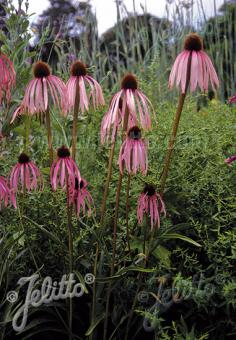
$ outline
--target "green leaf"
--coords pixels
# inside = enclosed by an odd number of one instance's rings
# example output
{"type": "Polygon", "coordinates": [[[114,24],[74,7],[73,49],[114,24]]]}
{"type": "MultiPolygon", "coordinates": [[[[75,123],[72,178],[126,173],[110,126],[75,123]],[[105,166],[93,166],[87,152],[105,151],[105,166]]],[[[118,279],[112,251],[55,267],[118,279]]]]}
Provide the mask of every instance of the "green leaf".
{"type": "Polygon", "coordinates": [[[179,239],[194,245],[198,247],[201,247],[201,245],[192,239],[186,236],[180,234],[174,233],[168,233],[170,234],[166,233],[168,234],[163,234],[159,237],[162,239],[179,239]]]}
{"type": "Polygon", "coordinates": [[[104,313],[98,317],[94,320],[92,322],[90,326],[89,327],[89,328],[85,334],[87,336],[91,335],[92,334],[94,330],[100,322],[104,319],[105,315],[105,313],[104,313]]]}

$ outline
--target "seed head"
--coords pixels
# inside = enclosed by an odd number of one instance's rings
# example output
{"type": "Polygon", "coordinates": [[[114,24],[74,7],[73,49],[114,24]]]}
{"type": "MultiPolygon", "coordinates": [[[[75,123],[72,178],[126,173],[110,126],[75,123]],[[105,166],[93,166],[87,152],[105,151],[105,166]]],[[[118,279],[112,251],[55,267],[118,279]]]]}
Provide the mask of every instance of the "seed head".
{"type": "Polygon", "coordinates": [[[71,75],[74,76],[78,77],[81,76],[85,76],[87,74],[87,70],[85,65],[80,61],[77,61],[73,63],[71,67],[71,75]]]}
{"type": "Polygon", "coordinates": [[[41,78],[48,77],[50,74],[50,69],[48,64],[44,62],[40,61],[35,63],[33,69],[33,73],[35,78],[41,78]]]}
{"type": "Polygon", "coordinates": [[[153,196],[156,192],[155,187],[152,185],[146,184],[145,188],[144,188],[143,192],[149,196],[153,196]]]}
{"type": "Polygon", "coordinates": [[[199,35],[195,33],[191,33],[186,37],[184,45],[184,49],[190,51],[195,51],[197,52],[203,49],[203,44],[202,39],[199,35]]]}
{"type": "Polygon", "coordinates": [[[18,158],[18,162],[21,164],[25,164],[30,162],[30,160],[29,156],[24,153],[21,153],[19,157],[18,158]]]}
{"type": "Polygon", "coordinates": [[[128,136],[132,139],[137,140],[141,139],[141,131],[138,126],[133,126],[133,127],[129,129],[128,134],[128,136]]]}
{"type": "Polygon", "coordinates": [[[70,152],[68,148],[63,145],[62,147],[57,150],[57,154],[59,158],[65,158],[70,156],[70,152]]]}
{"type": "Polygon", "coordinates": [[[138,87],[138,83],[136,77],[132,74],[127,74],[123,79],[121,83],[121,88],[125,90],[129,89],[132,90],[136,90],[138,87]]]}

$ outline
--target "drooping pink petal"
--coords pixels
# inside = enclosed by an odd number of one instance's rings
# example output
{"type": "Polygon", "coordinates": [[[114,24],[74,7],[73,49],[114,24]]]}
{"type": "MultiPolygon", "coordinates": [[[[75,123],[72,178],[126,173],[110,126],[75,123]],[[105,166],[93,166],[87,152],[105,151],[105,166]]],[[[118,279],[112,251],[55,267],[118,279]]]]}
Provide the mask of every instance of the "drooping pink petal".
{"type": "Polygon", "coordinates": [[[160,228],[160,214],[166,214],[164,202],[159,194],[155,192],[155,190],[153,186],[147,185],[144,189],[144,190],[140,195],[138,201],[137,209],[137,213],[138,223],[141,224],[143,223],[143,218],[145,213],[150,219],[150,225],[152,230],[155,226],[156,228],[160,228]]]}
{"type": "Polygon", "coordinates": [[[177,88],[179,85],[183,94],[187,91],[186,87],[188,79],[188,66],[191,59],[191,64],[189,78],[190,91],[193,92],[196,90],[197,86],[203,91],[207,91],[209,84],[209,80],[211,83],[211,85],[214,90],[219,86],[219,80],[216,72],[211,60],[207,54],[202,50],[202,43],[200,38],[195,34],[191,34],[186,40],[185,44],[185,48],[177,57],[172,68],[169,79],[169,87],[172,88],[176,84],[177,88]]]}

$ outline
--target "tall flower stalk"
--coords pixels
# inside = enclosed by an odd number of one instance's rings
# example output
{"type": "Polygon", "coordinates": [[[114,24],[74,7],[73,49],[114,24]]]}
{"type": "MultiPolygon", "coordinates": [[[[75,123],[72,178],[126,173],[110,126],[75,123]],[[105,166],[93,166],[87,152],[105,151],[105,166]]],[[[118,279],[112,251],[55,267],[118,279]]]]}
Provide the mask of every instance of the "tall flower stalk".
{"type": "MultiPolygon", "coordinates": [[[[112,98],[109,110],[106,119],[110,119],[111,124],[114,123],[120,122],[122,129],[122,145],[119,158],[120,169],[116,193],[116,198],[113,230],[112,253],[112,259],[110,271],[110,276],[114,276],[115,268],[116,250],[117,232],[119,207],[123,176],[123,160],[129,174],[136,173],[139,167],[145,175],[147,170],[146,153],[146,149],[141,138],[141,131],[138,127],[139,123],[141,127],[145,129],[150,129],[151,125],[150,112],[149,108],[151,104],[147,98],[138,88],[138,83],[136,79],[132,74],[128,74],[123,79],[121,85],[121,90],[112,98]],[[120,111],[119,107],[120,101],[122,98],[122,107],[120,111]],[[121,119],[118,118],[121,113],[121,119]]],[[[109,308],[112,282],[109,283],[106,305],[106,316],[104,326],[103,340],[107,339],[107,332],[109,308]]],[[[129,196],[129,185],[126,195],[129,196]]],[[[103,222],[104,215],[100,218],[103,222]]],[[[110,173],[108,171],[108,177],[110,177],[110,173]]],[[[106,213],[103,209],[102,214],[106,213]]],[[[108,132],[112,129],[108,128],[108,132]]],[[[125,217],[128,221],[128,216],[125,217]]]]}
{"type": "MultiPolygon", "coordinates": [[[[67,200],[67,216],[68,238],[68,243],[69,265],[69,275],[73,270],[73,239],[72,216],[72,198],[74,198],[74,192],[76,185],[76,183],[80,183],[81,179],[80,173],[78,168],[73,158],[71,158],[69,148],[63,146],[57,150],[57,160],[54,161],[51,167],[50,177],[53,190],[55,190],[60,186],[61,188],[66,190],[67,200]]],[[[69,339],[73,338],[71,332],[72,330],[72,300],[70,297],[69,306],[69,322],[70,334],[69,339]]]]}
{"type": "Polygon", "coordinates": [[[121,90],[114,95],[111,101],[108,112],[105,115],[102,121],[101,130],[101,141],[103,143],[111,138],[112,144],[112,148],[109,157],[109,163],[107,177],[103,196],[100,222],[103,224],[106,208],[106,203],[109,187],[111,177],[113,156],[114,156],[114,144],[118,130],[121,129],[124,133],[125,118],[127,118],[127,125],[123,137],[122,142],[125,142],[126,133],[127,129],[137,125],[146,130],[151,130],[151,120],[150,111],[154,114],[154,110],[150,101],[138,88],[138,83],[136,78],[131,74],[127,74],[123,79],[121,83],[121,90]],[[125,116],[128,111],[128,117],[125,116]]]}
{"type": "MultiPolygon", "coordinates": [[[[68,97],[68,108],[73,110],[72,142],[72,160],[76,160],[77,145],[78,127],[78,120],[79,110],[82,113],[89,110],[90,99],[92,102],[93,108],[96,109],[100,105],[105,105],[102,89],[98,82],[89,75],[86,67],[81,61],[77,60],[72,64],[71,68],[70,77],[66,85],[68,97]]],[[[76,212],[79,217],[81,204],[85,212],[86,199],[88,204],[92,203],[92,199],[87,189],[87,182],[77,177],[77,183],[70,185],[70,190],[73,192],[67,191],[67,209],[68,223],[69,239],[73,244],[72,233],[72,206],[75,202],[76,212]]],[[[66,189],[69,190],[69,184],[66,189]]],[[[72,247],[69,244],[69,249],[72,247]]],[[[72,270],[72,263],[71,265],[71,272],[72,270]]],[[[70,304],[70,310],[71,308],[71,302],[70,304]]]]}
{"type": "MultiPolygon", "coordinates": [[[[110,276],[114,275],[115,264],[116,248],[117,232],[118,214],[119,208],[120,194],[122,185],[123,175],[120,171],[118,181],[116,195],[115,211],[114,220],[113,231],[112,252],[112,259],[110,272],[110,276]]],[[[104,329],[103,340],[106,340],[107,338],[108,315],[109,311],[110,296],[111,292],[112,283],[111,281],[108,288],[108,292],[106,304],[106,311],[105,316],[104,329]]],[[[123,128],[123,140],[125,139],[125,135],[128,127],[128,120],[129,114],[128,109],[125,114],[123,128]]]]}
{"type": "MultiPolygon", "coordinates": [[[[156,230],[160,228],[160,214],[166,214],[165,207],[164,203],[161,197],[156,191],[154,185],[146,184],[143,191],[139,197],[138,201],[137,214],[139,224],[143,226],[143,252],[145,261],[144,264],[144,269],[147,265],[149,256],[152,242],[155,235],[156,230]],[[150,232],[148,236],[149,228],[151,229],[151,234],[150,232]],[[146,244],[148,240],[148,247],[146,244]],[[147,239],[149,235],[149,240],[147,239]]],[[[139,272],[138,278],[138,282],[136,291],[131,309],[127,323],[126,327],[126,331],[124,339],[126,340],[129,338],[130,326],[135,309],[138,299],[138,294],[142,283],[143,273],[139,272]]]]}
{"type": "Polygon", "coordinates": [[[68,105],[69,109],[73,109],[73,116],[72,139],[72,158],[75,159],[76,157],[77,132],[78,118],[79,111],[83,112],[89,110],[89,102],[91,99],[94,110],[100,105],[105,105],[103,94],[101,87],[98,82],[89,75],[86,67],[81,61],[77,60],[72,64],[70,77],[66,85],[67,89],[68,97],[68,105]]]}
{"type": "Polygon", "coordinates": [[[202,40],[198,34],[192,33],[187,36],[184,45],[184,49],[177,57],[170,74],[169,83],[169,87],[172,88],[175,84],[181,88],[176,114],[173,122],[172,131],[170,138],[166,155],[164,161],[164,165],[160,183],[160,194],[163,195],[166,181],[171,162],[171,158],[175,143],[179,124],[188,88],[190,87],[190,91],[194,92],[198,85],[201,91],[207,91],[210,82],[213,89],[215,90],[219,85],[219,81],[213,65],[208,55],[203,50],[203,44],[202,40]]]}

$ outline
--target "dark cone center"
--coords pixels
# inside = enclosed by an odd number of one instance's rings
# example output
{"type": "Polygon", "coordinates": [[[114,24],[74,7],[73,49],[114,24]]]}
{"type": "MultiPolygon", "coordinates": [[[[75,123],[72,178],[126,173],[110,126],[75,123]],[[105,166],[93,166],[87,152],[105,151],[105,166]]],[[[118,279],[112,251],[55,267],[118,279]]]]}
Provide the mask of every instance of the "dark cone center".
{"type": "Polygon", "coordinates": [[[137,80],[135,76],[131,74],[127,74],[123,79],[121,83],[121,88],[126,90],[128,89],[132,90],[136,90],[138,88],[138,84],[137,80]]]}
{"type": "Polygon", "coordinates": [[[77,61],[73,63],[71,67],[71,75],[74,76],[78,76],[76,77],[82,76],[86,76],[87,72],[86,66],[81,62],[79,61],[77,61]]]}
{"type": "Polygon", "coordinates": [[[156,192],[155,187],[152,185],[148,185],[148,183],[145,187],[143,192],[149,196],[153,196],[156,192]]]}
{"type": "Polygon", "coordinates": [[[70,152],[68,148],[64,146],[63,146],[57,150],[57,154],[59,158],[65,158],[70,156],[70,152]]]}
{"type": "Polygon", "coordinates": [[[131,139],[137,140],[141,139],[141,129],[140,131],[139,127],[135,126],[133,127],[130,129],[129,128],[128,135],[131,139]]]}
{"type": "Polygon", "coordinates": [[[21,153],[19,157],[18,158],[18,162],[21,164],[25,164],[30,162],[30,160],[29,156],[24,153],[21,153]]]}
{"type": "Polygon", "coordinates": [[[198,34],[194,33],[190,33],[186,38],[184,45],[184,49],[190,51],[195,51],[197,52],[203,49],[203,43],[201,38],[198,34]]]}
{"type": "Polygon", "coordinates": [[[36,63],[33,68],[33,73],[35,78],[41,78],[48,77],[50,74],[50,69],[48,64],[44,62],[40,61],[36,63]]]}

